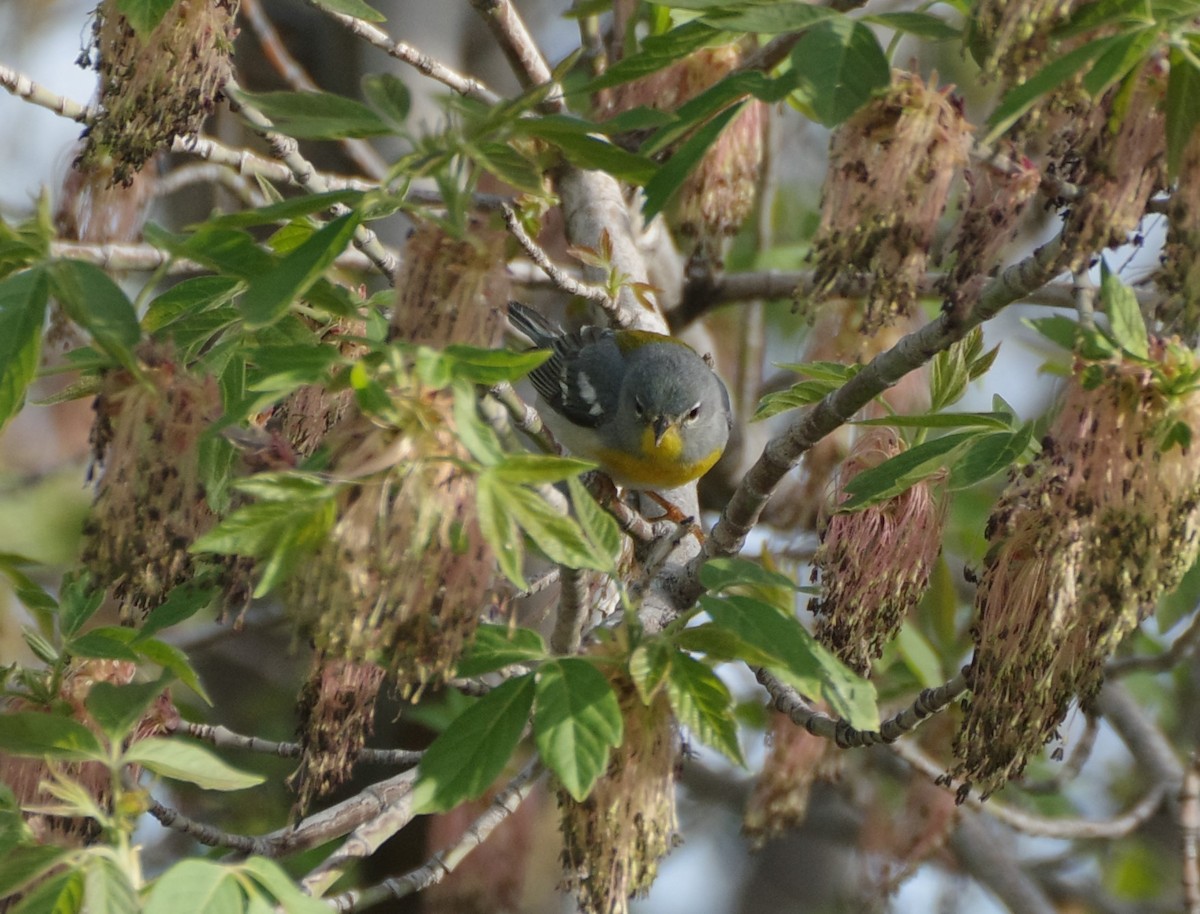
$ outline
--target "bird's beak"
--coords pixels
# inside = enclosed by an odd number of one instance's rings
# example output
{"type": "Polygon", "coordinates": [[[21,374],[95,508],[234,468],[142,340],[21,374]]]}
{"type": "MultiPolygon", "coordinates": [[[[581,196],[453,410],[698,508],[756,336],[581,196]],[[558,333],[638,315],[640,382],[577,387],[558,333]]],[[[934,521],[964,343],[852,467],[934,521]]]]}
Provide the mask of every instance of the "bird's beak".
{"type": "Polygon", "coordinates": [[[662,440],[668,430],[672,425],[670,420],[663,416],[657,416],[653,421],[652,425],[655,435],[655,442],[656,446],[661,446],[662,440]]]}

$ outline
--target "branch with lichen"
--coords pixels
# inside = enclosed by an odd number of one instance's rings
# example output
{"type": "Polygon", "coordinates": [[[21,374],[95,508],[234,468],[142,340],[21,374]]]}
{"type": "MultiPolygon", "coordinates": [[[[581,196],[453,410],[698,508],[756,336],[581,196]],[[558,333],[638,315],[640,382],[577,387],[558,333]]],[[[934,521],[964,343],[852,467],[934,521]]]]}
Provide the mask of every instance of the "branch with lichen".
{"type": "Polygon", "coordinates": [[[343,914],[368,908],[389,898],[399,899],[423,890],[441,881],[454,870],[473,849],[484,842],[493,830],[514,812],[529,795],[545,771],[539,762],[533,760],[525,766],[494,799],[487,810],[467,828],[461,840],[453,847],[437,853],[424,865],[404,875],[388,879],[378,885],[362,890],[353,890],[327,900],[334,910],[343,914]]]}

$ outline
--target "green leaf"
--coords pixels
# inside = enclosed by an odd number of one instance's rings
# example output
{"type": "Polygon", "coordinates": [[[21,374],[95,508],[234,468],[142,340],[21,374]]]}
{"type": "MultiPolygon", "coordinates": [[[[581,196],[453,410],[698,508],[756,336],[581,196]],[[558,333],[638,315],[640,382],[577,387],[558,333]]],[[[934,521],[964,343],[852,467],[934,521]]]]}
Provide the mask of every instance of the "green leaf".
{"type": "Polygon", "coordinates": [[[350,242],[360,222],[360,213],[351,211],[326,224],[301,245],[287,255],[274,267],[251,281],[241,301],[241,309],[249,328],[267,327],[284,315],[292,303],[306,292],[332,264],[350,242]]]}
{"type": "Polygon", "coordinates": [[[140,39],[146,40],[177,0],[117,0],[116,6],[120,13],[125,17],[140,39]]]}
{"type": "Polygon", "coordinates": [[[645,220],[650,220],[665,208],[671,198],[716,141],[720,134],[741,109],[744,103],[738,103],[722,111],[701,127],[679,147],[667,162],[645,183],[643,212],[645,220]]]}
{"type": "Polygon", "coordinates": [[[514,518],[506,508],[504,495],[507,489],[485,472],[477,476],[476,495],[476,511],[481,532],[496,558],[501,572],[517,587],[523,590],[529,586],[523,575],[524,546],[522,536],[514,518]]]}
{"type": "MultiPolygon", "coordinates": [[[[176,322],[199,315],[231,302],[240,284],[238,278],[227,276],[198,276],[185,279],[165,291],[151,302],[142,320],[143,330],[152,334],[176,322]]],[[[228,308],[235,319],[237,314],[228,308]]]]}
{"type": "Polygon", "coordinates": [[[1171,181],[1178,177],[1184,151],[1200,122],[1200,71],[1194,62],[1196,56],[1183,53],[1179,48],[1172,48],[1170,55],[1170,66],[1165,104],[1168,176],[1171,181]]]}
{"type": "Polygon", "coordinates": [[[285,91],[258,93],[241,91],[236,94],[257,108],[272,121],[275,129],[296,139],[335,140],[385,135],[392,132],[391,127],[371,108],[345,96],[323,92],[291,92],[285,91]]]}
{"type": "Polygon", "coordinates": [[[610,749],[620,743],[623,731],[623,722],[618,701],[608,681],[590,662],[577,658],[547,661],[538,669],[533,714],[534,738],[543,762],[553,771],[573,798],[578,801],[584,800],[597,779],[607,768],[610,749]]]}
{"type": "Polygon", "coordinates": [[[821,22],[807,31],[791,52],[791,61],[799,80],[797,91],[804,97],[817,120],[828,128],[843,122],[858,110],[879,90],[888,86],[891,78],[890,66],[874,33],[868,26],[844,17],[838,17],[821,22]]]}
{"type": "Polygon", "coordinates": [[[69,640],[64,647],[70,654],[79,657],[137,662],[137,655],[128,644],[136,634],[134,630],[117,626],[104,626],[92,630],[69,640]]]}
{"type": "MultiPolygon", "coordinates": [[[[503,349],[488,349],[457,344],[451,344],[441,351],[440,357],[446,360],[450,376],[477,384],[490,386],[505,381],[514,381],[524,376],[550,358],[551,354],[548,350],[530,350],[522,352],[503,349]]],[[[431,385],[441,388],[445,383],[431,385]]]]}
{"type": "Polygon", "coordinates": [[[735,9],[721,9],[702,17],[702,21],[713,27],[731,31],[755,32],[773,34],[799,32],[817,24],[842,15],[831,9],[805,3],[779,2],[763,5],[748,5],[735,9]]]}
{"type": "Polygon", "coordinates": [[[1058,40],[1077,36],[1111,23],[1132,24],[1144,24],[1153,20],[1146,0],[1100,0],[1100,2],[1089,3],[1078,6],[1072,12],[1067,22],[1055,29],[1052,34],[1058,40]]]}
{"type": "Polygon", "coordinates": [[[494,142],[476,142],[466,149],[465,153],[483,169],[501,181],[510,184],[519,191],[532,194],[538,194],[544,190],[541,169],[531,160],[506,143],[494,142]]]}
{"type": "Polygon", "coordinates": [[[634,648],[629,659],[629,673],[643,703],[648,705],[665,681],[674,651],[669,643],[659,638],[652,638],[643,641],[634,648]]]}
{"type": "Polygon", "coordinates": [[[324,212],[338,205],[356,206],[363,200],[364,192],[359,190],[343,189],[323,193],[307,194],[289,198],[263,206],[215,216],[206,221],[205,226],[232,228],[245,228],[291,221],[324,212]]]}
{"type": "Polygon", "coordinates": [[[168,675],[154,682],[119,685],[102,681],[94,683],[88,693],[85,702],[88,711],[112,743],[119,743],[129,734],[153,702],[162,695],[172,677],[168,675]]]}
{"type": "Polygon", "coordinates": [[[0,750],[13,755],[29,757],[45,757],[64,760],[83,760],[103,758],[103,750],[94,733],[82,724],[74,720],[57,714],[28,711],[19,711],[0,714],[0,750]]]}
{"type": "Polygon", "coordinates": [[[128,875],[112,856],[96,854],[86,858],[87,864],[84,869],[84,913],[89,914],[136,914],[140,907],[136,892],[128,875]]]}
{"type": "Polygon", "coordinates": [[[411,97],[407,87],[401,79],[393,74],[384,72],[364,76],[361,81],[362,92],[368,102],[394,130],[401,130],[405,128],[411,105],[411,97]]]}
{"type": "Polygon", "coordinates": [[[532,673],[506,681],[485,695],[454,720],[423,754],[412,796],[414,811],[418,813],[445,812],[467,800],[480,796],[499,777],[515,748],[527,723],[535,692],[535,683],[532,673]]]}
{"type": "Polygon", "coordinates": [[[784,574],[764,568],[761,564],[741,557],[721,557],[709,559],[700,570],[700,583],[708,590],[715,592],[725,591],[732,587],[748,585],[767,588],[781,588],[795,590],[798,586],[792,578],[784,574]]]}
{"type": "Polygon", "coordinates": [[[603,556],[609,560],[609,565],[603,570],[613,573],[622,549],[622,536],[619,526],[613,517],[601,507],[582,483],[575,475],[567,479],[568,489],[576,519],[584,535],[592,547],[592,554],[597,557],[603,556]]]}
{"type": "Polygon", "coordinates": [[[706,665],[683,653],[676,653],[671,657],[667,688],[670,703],[678,719],[703,743],[719,751],[737,765],[745,765],[738,740],[733,698],[727,687],[706,665]]]}
{"type": "Polygon", "coordinates": [[[315,6],[337,13],[343,14],[369,22],[385,22],[387,18],[362,0],[312,0],[315,6]]]}
{"type": "Polygon", "coordinates": [[[482,624],[478,628],[473,642],[457,665],[456,675],[460,677],[476,677],[516,664],[536,663],[548,657],[547,647],[541,635],[532,629],[489,624],[482,624]]]}
{"type": "Polygon", "coordinates": [[[628,183],[641,184],[647,182],[657,172],[654,162],[644,156],[629,151],[607,140],[591,135],[596,132],[595,126],[583,121],[571,124],[572,120],[561,116],[546,116],[539,118],[523,119],[513,126],[519,134],[540,138],[554,145],[571,164],[586,170],[602,170],[628,183]]]}
{"type": "Polygon", "coordinates": [[[69,850],[55,845],[24,844],[9,848],[0,857],[0,900],[18,892],[71,854],[69,850]]]}
{"type": "Polygon", "coordinates": [[[63,260],[55,263],[49,268],[52,288],[61,305],[71,318],[88,332],[99,349],[124,366],[132,367],[134,363],[133,349],[141,339],[141,329],[132,303],[116,283],[100,267],[81,261],[63,260]]]}
{"type": "Polygon", "coordinates": [[[480,417],[477,387],[465,381],[455,380],[452,384],[454,430],[457,438],[466,448],[471,457],[486,467],[495,466],[505,459],[506,453],[494,429],[480,417]]]}
{"type": "Polygon", "coordinates": [[[913,625],[905,624],[901,628],[897,636],[896,642],[899,653],[905,664],[923,688],[934,688],[946,680],[942,671],[940,659],[930,643],[913,625]]]}
{"type": "Polygon", "coordinates": [[[1109,319],[1109,327],[1114,341],[1126,352],[1140,359],[1148,359],[1149,353],[1147,328],[1134,291],[1120,281],[1120,277],[1111,272],[1102,257],[1101,266],[1101,276],[1100,301],[1109,319]]]}
{"type": "Polygon", "coordinates": [[[164,777],[189,782],[208,790],[230,791],[241,790],[265,782],[264,776],[241,771],[229,765],[219,757],[202,746],[176,738],[163,738],[153,737],[133,743],[125,753],[123,759],[127,764],[138,764],[164,777]]]}
{"type": "MultiPolygon", "coordinates": [[[[497,511],[516,523],[552,562],[574,568],[585,568],[603,571],[611,566],[611,558],[600,554],[584,536],[578,525],[572,518],[562,515],[535,492],[512,482],[494,472],[495,468],[487,468],[476,477],[480,504],[486,502],[488,507],[481,510],[480,523],[486,539],[491,540],[482,513],[497,511]]],[[[489,517],[486,524],[490,525],[499,518],[489,517]]],[[[496,530],[496,535],[503,535],[503,530],[496,530]]]]}
{"type": "Polygon", "coordinates": [[[103,589],[91,589],[89,581],[85,575],[73,578],[65,579],[59,605],[60,629],[64,638],[70,638],[77,634],[86,622],[90,620],[104,602],[105,594],[103,589]]]}
{"type": "Polygon", "coordinates": [[[576,478],[581,474],[595,468],[595,463],[574,458],[527,453],[507,454],[503,461],[488,470],[498,479],[507,483],[536,485],[556,483],[568,479],[576,478]]]}
{"type": "Polygon", "coordinates": [[[907,490],[917,483],[937,473],[944,467],[953,463],[959,450],[978,436],[978,432],[971,431],[952,434],[924,442],[854,476],[844,487],[850,497],[839,507],[839,511],[852,511],[885,501],[907,490]]]}
{"type": "Polygon", "coordinates": [[[254,365],[253,378],[247,385],[248,390],[255,392],[289,392],[302,385],[319,383],[325,380],[331,367],[342,358],[334,346],[310,343],[303,344],[264,346],[248,350],[245,354],[254,365]]]}
{"type": "Polygon", "coordinates": [[[150,638],[160,631],[189,619],[200,610],[212,604],[217,595],[217,589],[210,587],[206,588],[188,584],[174,588],[163,603],[153,609],[137,632],[137,636],[132,643],[136,645],[140,642],[150,638]]]}
{"type": "Polygon", "coordinates": [[[1023,321],[1033,329],[1062,348],[1070,351],[1074,351],[1080,338],[1081,328],[1078,322],[1062,315],[1054,315],[1049,317],[1029,319],[1023,321]]]}
{"type": "Polygon", "coordinates": [[[236,879],[229,868],[217,862],[201,859],[187,859],[173,865],[153,883],[141,914],[240,914],[244,909],[244,900],[236,879]]]}
{"type": "Polygon", "coordinates": [[[1083,80],[1083,87],[1093,99],[1097,99],[1110,87],[1124,78],[1136,67],[1140,66],[1147,58],[1148,53],[1157,40],[1156,29],[1143,29],[1122,35],[1098,58],[1083,80]]]}
{"type": "Polygon", "coordinates": [[[180,648],[157,639],[150,638],[144,639],[139,636],[131,643],[141,657],[161,667],[191,689],[210,706],[212,701],[204,689],[186,654],[180,648]]]}
{"type": "Polygon", "coordinates": [[[239,484],[238,488],[260,496],[266,493],[277,500],[259,501],[236,510],[192,544],[191,551],[252,556],[261,559],[260,578],[254,596],[262,596],[283,581],[294,567],[321,545],[336,519],[334,499],[337,489],[311,477],[293,473],[259,477],[239,484]]]}
{"type": "Polygon", "coordinates": [[[1009,90],[988,119],[989,133],[982,141],[983,145],[990,146],[1043,96],[1065,83],[1102,54],[1120,39],[1119,35],[1097,39],[1081,46],[1066,54],[1055,58],[1027,81],[1009,90]]]}
{"type": "Polygon", "coordinates": [[[957,39],[962,36],[962,29],[951,25],[940,17],[929,13],[899,11],[863,16],[861,22],[880,25],[936,42],[957,39]]]}
{"type": "Polygon", "coordinates": [[[189,236],[174,235],[152,225],[147,225],[144,232],[147,241],[179,257],[194,260],[218,272],[249,280],[273,268],[276,259],[258,245],[249,233],[241,229],[231,229],[205,222],[189,236]]]}
{"type": "Polygon", "coordinates": [[[9,910],[8,914],[79,914],[84,911],[84,875],[81,869],[71,869],[54,874],[41,882],[24,896],[18,903],[9,910]]]}
{"type": "Polygon", "coordinates": [[[251,857],[240,864],[239,869],[265,888],[283,908],[286,914],[329,914],[330,908],[327,901],[309,896],[302,892],[284,869],[275,861],[261,857],[251,857]]]}
{"type": "Polygon", "coordinates": [[[729,629],[711,622],[695,626],[690,626],[679,633],[674,640],[679,647],[690,652],[704,653],[712,661],[742,661],[753,666],[768,666],[776,662],[776,657],[772,654],[761,650],[745,641],[729,629]]]}
{"type": "Polygon", "coordinates": [[[5,328],[0,335],[0,428],[22,407],[27,388],[36,373],[40,359],[42,332],[46,306],[49,296],[49,284],[45,270],[33,269],[14,274],[0,281],[0,327],[5,328]]]}
{"type": "Polygon", "coordinates": [[[1008,413],[994,411],[985,413],[978,412],[919,414],[908,416],[899,415],[855,421],[854,425],[880,427],[941,429],[954,428],[969,428],[999,430],[1010,430],[1014,418],[1008,413]]]}
{"type": "Polygon", "coordinates": [[[1032,423],[1025,423],[1015,430],[983,435],[972,441],[952,464],[949,482],[950,489],[967,488],[1007,469],[1026,452],[1032,439],[1033,427],[1032,423]]]}
{"type": "Polygon", "coordinates": [[[878,726],[874,687],[840,663],[830,652],[815,641],[794,616],[783,614],[763,601],[741,596],[714,597],[701,596],[701,606],[717,624],[727,628],[756,649],[775,658],[771,668],[806,695],[823,698],[833,711],[861,730],[878,726]]]}
{"type": "Polygon", "coordinates": [[[601,75],[585,86],[579,91],[589,94],[646,76],[659,70],[703,47],[728,42],[728,35],[697,20],[685,23],[663,34],[645,38],[637,52],[616,62],[601,75]]]}

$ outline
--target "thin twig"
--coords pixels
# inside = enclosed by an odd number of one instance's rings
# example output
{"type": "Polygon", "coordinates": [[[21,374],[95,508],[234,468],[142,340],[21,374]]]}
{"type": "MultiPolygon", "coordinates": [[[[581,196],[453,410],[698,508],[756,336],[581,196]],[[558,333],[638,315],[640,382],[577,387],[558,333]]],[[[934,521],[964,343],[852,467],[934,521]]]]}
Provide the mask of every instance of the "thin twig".
{"type": "MultiPolygon", "coordinates": [[[[255,34],[265,57],[288,84],[298,91],[313,92],[321,90],[300,63],[291,55],[274,26],[262,9],[259,0],[244,0],[241,10],[255,34]]],[[[364,140],[356,138],[346,138],[339,141],[347,154],[366,174],[375,179],[383,178],[388,169],[387,164],[375,149],[364,140]]]]}
{"type": "Polygon", "coordinates": [[[340,24],[352,34],[417,70],[424,75],[441,83],[460,95],[491,105],[500,102],[500,97],[483,83],[471,77],[462,75],[406,43],[392,39],[378,27],[361,19],[336,11],[318,0],[304,0],[311,6],[340,24]]]}
{"type": "Polygon", "coordinates": [[[583,282],[569,275],[561,268],[554,264],[542,248],[530,237],[521,224],[515,211],[505,204],[502,209],[505,222],[509,230],[533,262],[544,271],[556,287],[568,294],[581,297],[598,305],[607,313],[614,324],[620,326],[621,315],[614,302],[603,286],[583,282]]]}
{"type": "Polygon", "coordinates": [[[1073,746],[1070,755],[1052,777],[1037,782],[1023,781],[1020,787],[1027,793],[1059,793],[1065,785],[1077,777],[1091,754],[1099,731],[1099,717],[1094,714],[1087,714],[1085,720],[1085,729],[1073,746]]]}
{"type": "MultiPolygon", "coordinates": [[[[49,249],[52,256],[86,261],[107,270],[151,272],[165,267],[168,275],[207,273],[212,271],[208,266],[183,258],[175,258],[172,254],[145,243],[111,243],[99,244],[69,241],[52,241],[49,249]]],[[[333,263],[337,268],[362,272],[371,268],[371,263],[361,252],[350,250],[342,253],[333,263]]]]}
{"type": "Polygon", "coordinates": [[[760,668],[755,671],[758,680],[770,693],[775,708],[811,734],[834,741],[841,748],[858,748],[893,742],[917,728],[923,720],[942,710],[966,690],[965,677],[961,673],[941,686],[922,691],[914,702],[890,718],[882,722],[878,730],[859,730],[842,718],[832,716],[817,709],[793,688],[768,671],[760,668]]]}
{"type": "Polygon", "coordinates": [[[230,833],[210,825],[198,822],[152,798],[149,813],[165,827],[189,836],[199,843],[209,847],[223,847],[249,854],[258,853],[259,839],[252,836],[230,833]]]}
{"type": "Polygon", "coordinates": [[[544,424],[536,409],[524,401],[508,381],[504,381],[490,388],[489,393],[505,407],[514,426],[530,438],[545,454],[561,454],[562,450],[544,424]]]}
{"type": "Polygon", "coordinates": [[[1135,672],[1161,672],[1171,669],[1194,652],[1200,637],[1200,612],[1196,612],[1185,630],[1177,636],[1168,648],[1160,654],[1134,656],[1114,659],[1104,666],[1106,679],[1123,676],[1135,672]]]}
{"type": "Polygon", "coordinates": [[[217,163],[201,161],[184,165],[173,169],[160,177],[156,183],[154,190],[157,196],[164,197],[195,185],[221,185],[231,192],[248,208],[256,208],[267,203],[260,191],[241,175],[230,168],[217,163]]]}
{"type": "MultiPolygon", "coordinates": [[[[239,749],[286,758],[299,758],[305,749],[300,743],[272,741],[236,733],[223,726],[214,726],[182,721],[173,727],[173,731],[204,741],[218,748],[239,749]]],[[[364,747],[359,749],[356,759],[359,763],[410,767],[419,763],[422,754],[419,750],[398,750],[364,747]]]]}
{"type": "MultiPolygon", "coordinates": [[[[289,168],[299,184],[313,193],[324,193],[331,189],[328,182],[299,151],[299,145],[295,139],[277,131],[269,118],[245,98],[235,80],[227,82],[231,109],[241,114],[254,130],[268,142],[274,155],[289,168]]],[[[397,258],[386,249],[372,230],[360,224],[354,231],[354,245],[366,255],[390,283],[394,283],[398,266],[397,258]]],[[[351,211],[343,204],[336,204],[329,209],[336,216],[341,216],[351,211]]]]}
{"type": "MultiPolygon", "coordinates": [[[[983,801],[973,794],[964,800],[968,806],[983,810],[989,815],[1008,826],[1027,835],[1071,840],[1086,839],[1114,839],[1124,837],[1136,831],[1160,809],[1168,793],[1167,784],[1155,783],[1142,798],[1125,812],[1110,819],[1092,820],[1063,817],[1047,817],[1032,813],[993,800],[983,801]]],[[[891,748],[895,754],[943,787],[957,793],[961,784],[945,776],[943,766],[925,754],[912,742],[895,743],[891,748]]]]}
{"type": "MultiPolygon", "coordinates": [[[[684,290],[680,305],[669,314],[672,331],[678,332],[712,310],[726,304],[757,300],[787,300],[793,297],[806,298],[815,287],[815,272],[811,270],[765,270],[725,274],[691,282],[684,290]]],[[[1075,285],[1068,282],[1051,282],[1022,296],[1018,300],[1023,304],[1062,308],[1076,308],[1075,285]]],[[[849,275],[838,282],[836,289],[838,297],[849,298],[863,297],[868,290],[871,279],[867,274],[849,275]]],[[[918,280],[918,295],[925,296],[936,294],[948,274],[930,270],[918,280]]],[[[1135,290],[1142,310],[1151,310],[1161,298],[1159,291],[1135,290]]]]}
{"type": "Polygon", "coordinates": [[[51,91],[42,86],[23,74],[0,63],[0,86],[19,98],[74,121],[85,122],[92,120],[97,115],[97,108],[90,106],[86,106],[51,91]]]}
{"type": "Polygon", "coordinates": [[[528,796],[544,771],[539,761],[530,762],[495,798],[487,810],[469,826],[460,841],[453,847],[435,854],[426,864],[402,876],[389,879],[378,885],[362,890],[356,890],[328,899],[334,910],[343,914],[370,907],[388,898],[402,898],[423,890],[441,881],[454,870],[473,849],[483,843],[494,829],[517,809],[528,796]]]}

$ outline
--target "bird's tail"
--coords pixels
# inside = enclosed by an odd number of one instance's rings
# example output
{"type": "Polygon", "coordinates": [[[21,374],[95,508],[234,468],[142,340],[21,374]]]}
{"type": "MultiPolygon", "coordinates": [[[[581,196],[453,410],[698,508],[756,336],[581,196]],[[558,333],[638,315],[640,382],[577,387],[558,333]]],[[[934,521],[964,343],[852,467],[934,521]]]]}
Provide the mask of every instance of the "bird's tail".
{"type": "Polygon", "coordinates": [[[508,317],[513,327],[532,341],[537,348],[550,348],[556,338],[562,335],[562,331],[541,314],[528,306],[516,301],[509,301],[507,309],[508,317]]]}

